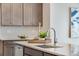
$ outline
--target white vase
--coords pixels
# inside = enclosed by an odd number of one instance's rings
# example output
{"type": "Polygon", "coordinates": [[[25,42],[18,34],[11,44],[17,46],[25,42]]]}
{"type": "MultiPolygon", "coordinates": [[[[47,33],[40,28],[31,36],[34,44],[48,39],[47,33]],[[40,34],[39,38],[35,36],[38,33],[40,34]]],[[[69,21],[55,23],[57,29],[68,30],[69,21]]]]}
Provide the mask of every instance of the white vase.
{"type": "Polygon", "coordinates": [[[45,38],[39,38],[39,40],[45,40],[45,38]]]}

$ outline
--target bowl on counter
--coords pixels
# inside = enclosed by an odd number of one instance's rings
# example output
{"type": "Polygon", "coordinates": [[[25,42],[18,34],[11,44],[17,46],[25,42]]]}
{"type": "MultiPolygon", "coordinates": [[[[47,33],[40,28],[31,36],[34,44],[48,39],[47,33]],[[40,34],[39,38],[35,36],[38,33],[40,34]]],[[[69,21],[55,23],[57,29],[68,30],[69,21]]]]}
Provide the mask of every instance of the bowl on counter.
{"type": "Polygon", "coordinates": [[[17,36],[21,39],[25,39],[27,37],[25,36],[19,35],[17,36]]]}

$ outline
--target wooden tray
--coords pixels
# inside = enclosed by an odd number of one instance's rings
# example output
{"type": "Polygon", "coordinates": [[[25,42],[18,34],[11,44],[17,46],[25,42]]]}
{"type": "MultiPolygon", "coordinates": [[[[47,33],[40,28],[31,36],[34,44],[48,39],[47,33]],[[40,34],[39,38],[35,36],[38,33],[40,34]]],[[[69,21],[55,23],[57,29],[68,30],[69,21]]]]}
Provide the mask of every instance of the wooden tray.
{"type": "Polygon", "coordinates": [[[29,43],[46,43],[50,41],[47,40],[28,40],[29,43]]]}

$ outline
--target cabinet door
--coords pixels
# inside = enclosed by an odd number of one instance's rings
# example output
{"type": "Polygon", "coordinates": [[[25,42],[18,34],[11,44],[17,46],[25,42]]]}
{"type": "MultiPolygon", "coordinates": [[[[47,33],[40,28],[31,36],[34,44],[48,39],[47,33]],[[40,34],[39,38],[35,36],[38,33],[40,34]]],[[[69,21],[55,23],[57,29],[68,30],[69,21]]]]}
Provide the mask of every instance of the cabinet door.
{"type": "Polygon", "coordinates": [[[37,50],[26,47],[25,46],[23,51],[25,52],[22,54],[26,55],[33,56],[42,56],[43,55],[42,52],[37,50]]]}
{"type": "Polygon", "coordinates": [[[44,56],[58,56],[54,54],[44,53],[44,56]]]}
{"type": "Polygon", "coordinates": [[[32,7],[30,3],[26,3],[28,4],[24,4],[24,25],[32,25],[32,7]]]}
{"type": "Polygon", "coordinates": [[[1,3],[0,5],[0,27],[1,25],[1,3]]]}
{"type": "Polygon", "coordinates": [[[2,25],[11,25],[12,24],[11,21],[11,4],[10,3],[6,4],[8,3],[2,3],[2,25]]]}
{"type": "Polygon", "coordinates": [[[41,21],[42,19],[42,4],[38,3],[27,3],[29,4],[24,4],[24,25],[32,25],[37,26],[40,19],[41,21]]]}
{"type": "Polygon", "coordinates": [[[39,25],[39,20],[41,23],[42,17],[42,4],[38,3],[34,4],[32,4],[32,25],[39,25]]]}
{"type": "Polygon", "coordinates": [[[2,25],[22,25],[22,4],[20,3],[13,3],[11,4],[7,3],[9,4],[5,3],[2,3],[2,25]]]}
{"type": "Polygon", "coordinates": [[[11,9],[12,7],[12,20],[11,18],[13,25],[22,25],[22,4],[20,3],[13,3],[11,9]]]}
{"type": "Polygon", "coordinates": [[[4,55],[3,54],[3,45],[1,40],[0,42],[0,56],[4,55]]]}
{"type": "Polygon", "coordinates": [[[14,56],[14,46],[13,45],[5,44],[4,47],[4,56],[14,56]]]}

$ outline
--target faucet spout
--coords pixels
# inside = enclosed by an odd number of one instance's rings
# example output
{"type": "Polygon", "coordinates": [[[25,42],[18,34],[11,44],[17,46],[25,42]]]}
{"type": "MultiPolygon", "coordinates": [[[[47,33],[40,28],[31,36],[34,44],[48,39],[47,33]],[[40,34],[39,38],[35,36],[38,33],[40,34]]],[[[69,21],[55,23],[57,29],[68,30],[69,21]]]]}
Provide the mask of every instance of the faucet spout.
{"type": "Polygon", "coordinates": [[[49,33],[51,29],[54,31],[54,44],[55,46],[57,42],[56,35],[56,30],[54,28],[50,28],[48,31],[49,33]]]}
{"type": "Polygon", "coordinates": [[[57,42],[56,37],[56,32],[54,28],[50,28],[54,31],[54,44],[58,43],[57,42]]]}

